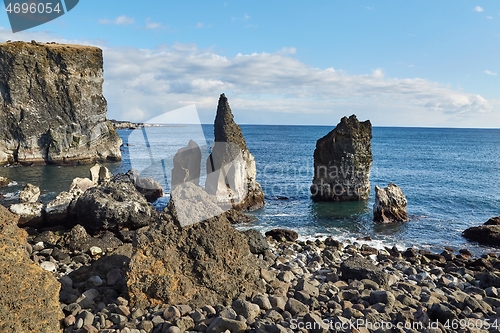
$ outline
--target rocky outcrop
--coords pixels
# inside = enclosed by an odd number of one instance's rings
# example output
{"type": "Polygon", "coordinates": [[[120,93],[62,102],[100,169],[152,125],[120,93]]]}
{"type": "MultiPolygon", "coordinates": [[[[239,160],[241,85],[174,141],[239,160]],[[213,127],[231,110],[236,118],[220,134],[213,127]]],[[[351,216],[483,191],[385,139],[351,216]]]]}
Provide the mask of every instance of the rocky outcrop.
{"type": "Polygon", "coordinates": [[[391,183],[385,188],[375,187],[375,202],[373,208],[374,222],[383,223],[405,222],[409,221],[408,215],[406,210],[407,200],[400,187],[392,183],[391,183]]]}
{"type": "Polygon", "coordinates": [[[500,247],[500,217],[495,217],[490,219],[485,223],[481,226],[471,227],[463,231],[462,235],[469,240],[485,245],[500,247]]]}
{"type": "Polygon", "coordinates": [[[31,184],[27,184],[20,193],[19,198],[19,202],[22,203],[36,203],[38,200],[40,196],[40,188],[37,186],[31,184]]]}
{"type": "Polygon", "coordinates": [[[90,169],[90,180],[96,184],[100,184],[104,182],[110,181],[113,176],[109,169],[105,167],[98,163],[97,163],[92,167],[90,169]]]}
{"type": "Polygon", "coordinates": [[[270,237],[275,240],[280,242],[285,241],[296,241],[298,238],[298,234],[297,232],[293,230],[285,229],[277,228],[279,229],[273,229],[269,231],[268,230],[265,234],[266,237],[270,237]]]}
{"type": "MultiPolygon", "coordinates": [[[[188,304],[195,307],[200,307],[206,304],[227,303],[236,297],[262,291],[263,284],[260,278],[259,263],[250,250],[247,239],[243,234],[233,228],[223,214],[201,222],[182,227],[178,220],[176,208],[181,199],[177,199],[174,206],[170,203],[166,212],[162,214],[161,221],[154,225],[138,230],[133,244],[135,251],[130,263],[127,275],[127,282],[130,299],[133,306],[144,307],[165,303],[172,304],[188,304]]],[[[193,184],[187,183],[190,191],[199,190],[201,195],[203,190],[193,184]]]]}
{"type": "Polygon", "coordinates": [[[173,161],[174,167],[172,170],[172,174],[171,185],[172,191],[177,186],[186,182],[190,182],[196,185],[199,185],[200,172],[201,164],[201,151],[198,145],[192,140],[190,140],[187,146],[179,149],[175,155],[173,161]]]}
{"type": "Polygon", "coordinates": [[[27,184],[20,193],[19,198],[19,203],[11,205],[8,209],[14,214],[19,215],[18,226],[23,227],[38,227],[42,225],[44,221],[45,213],[43,204],[38,201],[40,195],[40,191],[39,187],[31,184],[27,184]]]}
{"type": "Polygon", "coordinates": [[[76,203],[76,211],[78,219],[78,223],[85,227],[90,233],[98,233],[105,230],[117,232],[124,228],[134,230],[148,225],[156,219],[157,212],[136,189],[132,183],[126,182],[111,181],[89,189],[82,194],[78,199],[76,203]]]}
{"type": "Polygon", "coordinates": [[[240,127],[234,121],[233,115],[227,99],[224,94],[221,94],[218,105],[214,126],[215,141],[214,146],[206,164],[207,168],[207,178],[205,186],[207,192],[216,196],[219,203],[223,205],[226,204],[238,210],[254,210],[264,206],[264,194],[259,183],[256,180],[256,168],[255,159],[248,149],[240,127]]]}
{"type": "Polygon", "coordinates": [[[49,333],[62,331],[59,321],[65,317],[59,306],[59,296],[60,284],[52,275],[30,260],[27,250],[27,233],[17,227],[17,217],[7,211],[4,207],[0,206],[0,264],[0,332],[44,332],[49,333]]]}
{"type": "Polygon", "coordinates": [[[310,189],[313,199],[320,201],[352,201],[368,199],[370,190],[369,176],[372,163],[371,141],[372,135],[372,127],[370,121],[359,122],[355,115],[348,117],[343,117],[335,129],[317,141],[314,153],[314,176],[313,183],[310,189]]]}
{"type": "Polygon", "coordinates": [[[114,182],[128,182],[134,185],[137,191],[145,197],[148,202],[154,202],[159,198],[163,196],[163,191],[162,187],[158,182],[151,178],[141,178],[139,172],[134,169],[130,169],[127,173],[123,174],[118,174],[111,180],[114,182]]]}
{"type": "Polygon", "coordinates": [[[103,74],[103,64],[102,51],[96,47],[73,45],[14,42],[0,44],[0,122],[0,163],[43,164],[60,164],[87,163],[97,160],[119,160],[121,156],[120,150],[121,140],[111,124],[106,118],[107,103],[102,94],[103,74]]]}

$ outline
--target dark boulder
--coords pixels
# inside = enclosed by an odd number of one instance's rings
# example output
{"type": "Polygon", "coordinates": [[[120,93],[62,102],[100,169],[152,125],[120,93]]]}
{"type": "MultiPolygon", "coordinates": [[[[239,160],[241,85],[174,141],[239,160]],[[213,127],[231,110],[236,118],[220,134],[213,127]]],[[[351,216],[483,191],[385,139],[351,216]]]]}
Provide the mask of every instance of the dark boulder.
{"type": "Polygon", "coordinates": [[[123,182],[115,182],[111,181],[89,189],[82,194],[76,203],[76,210],[78,219],[78,223],[85,227],[89,232],[94,234],[106,230],[117,232],[123,228],[134,230],[148,225],[155,221],[157,214],[155,209],[146,200],[144,196],[139,193],[131,183],[123,182]]]}
{"type": "Polygon", "coordinates": [[[495,246],[500,246],[500,217],[495,217],[490,219],[485,223],[481,226],[471,227],[463,231],[462,235],[466,238],[471,241],[477,242],[484,245],[495,246]]]}
{"type": "Polygon", "coordinates": [[[130,169],[127,173],[123,174],[117,174],[114,178],[113,176],[112,182],[125,182],[133,184],[137,191],[145,197],[148,202],[154,202],[159,198],[163,196],[163,190],[161,186],[158,182],[151,178],[141,178],[139,172],[134,169],[130,169]]]}
{"type": "Polygon", "coordinates": [[[191,182],[196,185],[199,185],[200,172],[201,166],[201,151],[198,145],[192,140],[190,140],[187,146],[179,149],[175,155],[173,160],[174,168],[172,169],[172,173],[171,188],[173,189],[180,184],[191,182]]]}
{"type": "Polygon", "coordinates": [[[262,235],[262,233],[254,229],[250,229],[243,232],[243,234],[247,237],[249,248],[250,246],[250,251],[255,254],[262,254],[267,250],[269,249],[269,245],[266,238],[262,235]]]}
{"type": "Polygon", "coordinates": [[[279,229],[273,229],[269,231],[268,230],[265,234],[266,237],[270,237],[275,240],[280,241],[296,241],[298,238],[298,233],[292,230],[277,228],[279,229]]]}
{"type": "Polygon", "coordinates": [[[360,256],[351,256],[351,257],[342,262],[340,269],[342,273],[342,277],[344,281],[353,280],[355,279],[359,281],[366,279],[371,280],[377,283],[381,286],[387,287],[389,282],[389,278],[387,273],[383,272],[382,268],[378,267],[370,260],[360,256]]]}
{"type": "Polygon", "coordinates": [[[365,200],[369,198],[370,187],[369,176],[372,163],[372,153],[371,149],[372,127],[370,121],[359,122],[355,115],[348,117],[343,117],[338,125],[332,131],[322,138],[317,141],[314,153],[314,176],[313,183],[310,189],[313,200],[324,201],[346,201],[365,200]]]}

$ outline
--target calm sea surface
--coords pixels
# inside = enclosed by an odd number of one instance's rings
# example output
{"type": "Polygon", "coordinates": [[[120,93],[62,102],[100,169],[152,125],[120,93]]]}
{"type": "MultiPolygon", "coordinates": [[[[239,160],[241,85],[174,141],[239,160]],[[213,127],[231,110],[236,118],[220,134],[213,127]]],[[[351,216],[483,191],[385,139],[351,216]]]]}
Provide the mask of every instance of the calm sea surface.
{"type": "MultiPolygon", "coordinates": [[[[374,159],[371,176],[372,193],[369,201],[352,203],[315,203],[310,200],[309,189],[313,175],[313,156],[316,140],[329,132],[333,127],[311,126],[271,126],[241,125],[248,146],[257,161],[258,180],[266,193],[266,207],[252,214],[259,220],[251,225],[263,231],[278,227],[296,229],[302,237],[329,235],[342,240],[354,240],[359,237],[371,236],[373,245],[397,245],[401,247],[415,246],[440,252],[444,246],[451,246],[457,249],[467,247],[478,254],[491,249],[470,243],[461,237],[461,232],[468,227],[481,224],[491,217],[500,215],[500,129],[442,129],[420,128],[373,128],[372,150],[374,159]],[[407,209],[411,219],[409,223],[387,226],[372,223],[372,210],[375,185],[385,186],[392,181],[401,187],[409,202],[407,209]]],[[[170,162],[177,149],[193,139],[201,145],[210,145],[213,138],[213,124],[201,127],[189,126],[155,127],[144,130],[119,130],[124,143],[122,163],[106,164],[113,173],[124,172],[133,167],[141,171],[142,175],[156,178],[169,191],[168,180],[172,166],[170,162]],[[208,142],[203,142],[203,133],[208,142]]],[[[20,189],[28,182],[38,185],[43,190],[42,201],[49,201],[61,191],[67,190],[74,177],[87,177],[89,166],[64,167],[50,166],[34,167],[10,167],[0,168],[0,174],[17,182],[0,190],[4,206],[16,201],[20,189]]],[[[167,197],[157,203],[159,207],[165,204],[167,197]]],[[[204,157],[208,154],[205,148],[204,157]]]]}

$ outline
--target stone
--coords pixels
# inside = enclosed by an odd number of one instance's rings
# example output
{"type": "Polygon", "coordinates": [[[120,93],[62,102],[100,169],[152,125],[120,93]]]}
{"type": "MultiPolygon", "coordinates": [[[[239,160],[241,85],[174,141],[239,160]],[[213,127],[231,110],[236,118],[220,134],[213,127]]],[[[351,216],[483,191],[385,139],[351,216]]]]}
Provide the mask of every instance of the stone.
{"type": "Polygon", "coordinates": [[[463,231],[462,236],[469,240],[469,241],[473,241],[483,245],[498,246],[500,243],[500,225],[492,224],[491,219],[486,223],[490,222],[490,224],[486,225],[471,227],[463,231]]]}
{"type": "Polygon", "coordinates": [[[124,244],[110,232],[104,232],[100,237],[93,237],[89,235],[84,227],[80,225],[75,225],[70,231],[65,233],[64,236],[59,239],[58,244],[60,246],[68,249],[72,251],[78,251],[91,254],[92,255],[98,255],[100,248],[100,252],[102,255],[103,249],[108,249],[109,248],[114,249],[124,244]]]}
{"type": "Polygon", "coordinates": [[[321,316],[315,313],[309,313],[304,316],[303,320],[306,325],[305,327],[309,327],[312,329],[308,329],[308,332],[313,333],[327,333],[329,330],[329,323],[322,320],[321,316]]]}
{"type": "Polygon", "coordinates": [[[45,208],[46,217],[48,225],[56,225],[61,224],[67,219],[70,214],[70,206],[74,199],[77,198],[76,192],[64,192],[59,193],[56,198],[48,203],[45,208]]]}
{"type": "Polygon", "coordinates": [[[7,178],[2,176],[0,176],[0,188],[8,186],[11,181],[7,178]]]}
{"type": "Polygon", "coordinates": [[[370,185],[369,178],[372,161],[371,141],[372,135],[372,126],[369,120],[360,123],[354,114],[348,118],[344,116],[338,125],[327,135],[317,141],[314,153],[314,176],[313,183],[310,189],[313,199],[319,201],[346,201],[367,200],[370,192],[370,185]]]}
{"type": "Polygon", "coordinates": [[[225,211],[226,216],[230,223],[233,224],[250,223],[255,221],[256,219],[242,212],[235,209],[230,209],[225,211]]]}
{"type": "Polygon", "coordinates": [[[0,288],[1,292],[0,303],[0,332],[60,332],[60,321],[65,317],[59,305],[59,293],[61,285],[50,272],[46,271],[30,259],[26,251],[28,234],[17,226],[18,217],[10,213],[7,209],[0,205],[0,254],[0,288]]]}
{"type": "Polygon", "coordinates": [[[443,324],[447,322],[447,321],[450,322],[457,319],[457,314],[447,306],[443,304],[437,303],[433,303],[430,310],[429,315],[432,320],[437,320],[441,323],[443,324]]]}
{"type": "Polygon", "coordinates": [[[239,300],[235,300],[232,304],[232,308],[236,311],[237,314],[242,316],[247,319],[253,319],[259,315],[260,313],[260,308],[258,305],[244,300],[238,299],[239,300]]]}
{"type": "Polygon", "coordinates": [[[103,166],[99,163],[95,163],[93,167],[90,168],[90,177],[91,181],[97,185],[111,180],[113,176],[109,169],[103,166]]]}
{"type": "Polygon", "coordinates": [[[273,239],[281,242],[284,241],[289,241],[293,242],[297,240],[298,238],[298,233],[292,230],[285,229],[281,229],[277,228],[279,229],[273,229],[265,233],[265,236],[273,238],[273,239]]]}
{"type": "Polygon", "coordinates": [[[178,327],[181,331],[182,332],[189,331],[194,328],[195,324],[193,319],[187,316],[183,317],[174,319],[174,325],[178,327]]]}
{"type": "Polygon", "coordinates": [[[137,170],[131,168],[127,173],[123,174],[118,174],[111,180],[114,182],[124,182],[133,184],[137,191],[145,197],[148,202],[155,202],[159,198],[163,197],[163,190],[161,186],[158,182],[151,178],[142,178],[137,170]]]}
{"type": "Polygon", "coordinates": [[[258,294],[253,297],[252,302],[257,305],[258,305],[260,309],[265,310],[270,310],[272,307],[268,296],[262,294],[258,294]]]}
{"type": "Polygon", "coordinates": [[[294,316],[295,316],[301,313],[308,313],[309,311],[309,307],[301,302],[293,298],[289,298],[285,306],[285,310],[289,312],[294,316]]]}
{"type": "Polygon", "coordinates": [[[496,217],[494,217],[490,218],[487,222],[484,223],[484,225],[500,225],[500,216],[496,217]]]}
{"type": "Polygon", "coordinates": [[[405,222],[409,221],[408,215],[406,211],[407,200],[400,187],[392,183],[390,183],[387,187],[381,188],[378,186],[375,187],[375,202],[373,208],[373,218],[374,222],[383,223],[405,222]]]}
{"type": "Polygon", "coordinates": [[[9,209],[13,214],[19,215],[18,226],[21,227],[39,227],[43,225],[45,215],[44,208],[42,203],[36,202],[38,203],[24,203],[14,204],[9,207],[9,209]]]}
{"type": "Polygon", "coordinates": [[[21,191],[19,195],[19,203],[36,203],[38,200],[40,196],[40,188],[37,186],[28,183],[21,191]]]}
{"type": "Polygon", "coordinates": [[[55,272],[57,268],[55,264],[53,262],[47,261],[45,261],[40,264],[40,266],[41,268],[47,271],[51,272],[55,272]]]}
{"type": "Polygon", "coordinates": [[[192,140],[190,140],[187,146],[179,149],[175,155],[173,161],[174,166],[172,170],[171,187],[172,190],[179,185],[187,182],[191,182],[196,185],[199,185],[200,178],[201,158],[201,151],[198,145],[192,140]]]}
{"type": "Polygon", "coordinates": [[[382,303],[388,306],[393,306],[395,301],[395,297],[393,293],[389,291],[383,290],[382,290],[371,291],[369,300],[370,304],[382,303]]]}
{"type": "Polygon", "coordinates": [[[206,333],[223,333],[227,331],[234,333],[244,333],[247,327],[247,325],[245,322],[231,319],[221,318],[219,317],[212,321],[207,330],[206,333]]]}
{"type": "Polygon", "coordinates": [[[95,184],[91,179],[87,178],[80,178],[78,177],[74,179],[73,180],[70,186],[69,191],[73,193],[81,194],[90,188],[92,188],[96,186],[96,182],[95,184]]]}
{"type": "Polygon", "coordinates": [[[216,196],[219,203],[230,205],[237,210],[255,210],[264,206],[264,194],[260,185],[256,180],[256,164],[253,156],[248,149],[240,127],[235,123],[233,115],[227,99],[225,95],[221,94],[219,99],[216,116],[214,124],[214,145],[206,164],[207,174],[205,188],[208,193],[216,196]]]}
{"type": "Polygon", "coordinates": [[[371,280],[375,282],[379,285],[383,287],[387,287],[389,283],[389,278],[388,274],[384,272],[380,267],[374,265],[372,261],[363,257],[355,255],[348,258],[341,263],[340,271],[342,272],[342,277],[344,281],[357,279],[358,280],[366,279],[371,280]]]}
{"type": "MultiPolygon", "coordinates": [[[[128,292],[132,306],[145,307],[157,304],[161,302],[168,304],[186,304],[195,308],[208,304],[217,304],[241,296],[264,291],[264,284],[260,277],[260,264],[256,257],[251,253],[246,237],[232,227],[223,214],[189,226],[181,227],[176,214],[176,204],[169,204],[168,209],[161,214],[159,221],[155,224],[137,231],[133,244],[134,252],[127,271],[127,282],[128,292]]],[[[193,184],[187,183],[182,186],[197,186],[193,184]]]]}
{"type": "Polygon", "coordinates": [[[171,321],[176,318],[180,318],[182,316],[178,308],[174,306],[170,306],[164,310],[163,315],[164,319],[167,321],[171,321]]]}
{"type": "Polygon", "coordinates": [[[123,228],[134,230],[148,225],[155,221],[157,214],[153,206],[149,204],[145,198],[138,192],[132,184],[125,182],[115,182],[111,181],[89,189],[82,194],[78,199],[76,203],[76,211],[78,219],[78,223],[87,228],[89,232],[96,233],[107,230],[116,232],[123,228]]]}
{"type": "Polygon", "coordinates": [[[0,44],[0,66],[2,73],[0,84],[3,88],[0,98],[0,133],[3,133],[0,142],[0,164],[10,163],[33,164],[64,164],[87,163],[97,160],[121,160],[120,150],[121,140],[111,124],[106,118],[107,104],[102,92],[103,76],[103,63],[102,50],[91,46],[13,42],[0,44]]]}
{"type": "Polygon", "coordinates": [[[258,231],[254,229],[250,229],[243,232],[243,233],[247,238],[250,249],[251,252],[255,254],[262,254],[267,250],[269,249],[269,245],[265,237],[258,231]]]}

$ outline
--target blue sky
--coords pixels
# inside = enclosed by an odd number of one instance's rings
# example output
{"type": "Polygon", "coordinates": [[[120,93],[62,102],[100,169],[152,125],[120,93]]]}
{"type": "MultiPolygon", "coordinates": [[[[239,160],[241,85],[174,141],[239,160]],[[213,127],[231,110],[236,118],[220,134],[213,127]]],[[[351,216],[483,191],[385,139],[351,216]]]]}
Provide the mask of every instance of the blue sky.
{"type": "Polygon", "coordinates": [[[239,123],[293,124],[320,124],[335,125],[342,116],[354,113],[377,126],[500,127],[500,2],[459,0],[436,1],[128,1],[80,0],[78,6],[65,15],[51,22],[24,32],[11,34],[6,13],[0,14],[0,39],[50,41],[90,44],[103,48],[105,65],[104,92],[109,104],[109,118],[146,120],[161,113],[194,103],[198,109],[203,122],[212,123],[219,94],[225,92],[239,123]]]}

